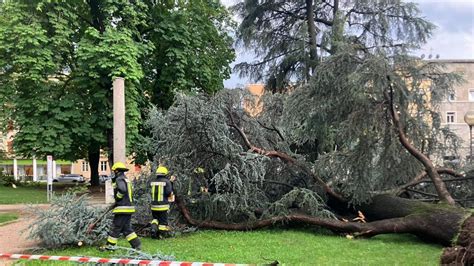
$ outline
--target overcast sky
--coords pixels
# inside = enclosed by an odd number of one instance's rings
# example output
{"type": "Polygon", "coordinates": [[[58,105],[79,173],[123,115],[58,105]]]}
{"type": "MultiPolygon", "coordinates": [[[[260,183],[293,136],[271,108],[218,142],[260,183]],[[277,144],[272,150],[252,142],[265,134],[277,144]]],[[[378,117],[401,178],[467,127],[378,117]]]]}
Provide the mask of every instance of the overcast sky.
{"type": "MultiPolygon", "coordinates": [[[[418,4],[422,13],[426,18],[437,26],[431,39],[418,51],[413,52],[417,55],[425,54],[426,58],[431,54],[435,57],[438,53],[441,59],[474,59],[474,0],[411,0],[418,4]]],[[[245,78],[239,78],[237,74],[233,73],[230,79],[223,82],[226,88],[240,87],[252,81],[245,78]]],[[[246,61],[252,59],[248,54],[240,50],[237,54],[236,62],[246,61]]],[[[238,0],[221,0],[225,6],[230,6],[238,0]]]]}

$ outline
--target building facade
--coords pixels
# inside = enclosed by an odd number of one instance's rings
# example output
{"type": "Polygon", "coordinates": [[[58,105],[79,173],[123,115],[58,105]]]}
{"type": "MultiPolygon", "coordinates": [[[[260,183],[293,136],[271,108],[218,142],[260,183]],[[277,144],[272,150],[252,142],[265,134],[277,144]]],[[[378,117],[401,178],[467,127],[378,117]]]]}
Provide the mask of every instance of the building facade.
{"type": "Polygon", "coordinates": [[[454,72],[462,75],[464,82],[455,86],[454,93],[452,93],[440,104],[439,111],[441,118],[442,125],[450,128],[454,132],[463,140],[458,159],[465,160],[469,158],[471,141],[470,136],[470,129],[464,120],[465,114],[469,111],[474,111],[474,60],[434,60],[433,62],[441,63],[445,68],[446,72],[454,72]]]}
{"type": "MultiPolygon", "coordinates": [[[[47,163],[46,158],[22,158],[14,155],[13,144],[15,132],[11,127],[6,133],[0,132],[0,170],[3,174],[13,176],[18,180],[23,180],[38,181],[47,179],[47,163]]],[[[91,174],[89,162],[83,159],[78,160],[74,162],[54,158],[55,169],[52,171],[58,176],[65,174],[78,174],[83,176],[89,181],[91,174]]],[[[105,175],[107,176],[111,174],[110,166],[108,162],[108,158],[104,155],[101,155],[98,167],[99,175],[105,175]]],[[[129,160],[126,164],[130,170],[129,172],[130,176],[138,176],[142,170],[142,166],[134,164],[129,160]]]]}

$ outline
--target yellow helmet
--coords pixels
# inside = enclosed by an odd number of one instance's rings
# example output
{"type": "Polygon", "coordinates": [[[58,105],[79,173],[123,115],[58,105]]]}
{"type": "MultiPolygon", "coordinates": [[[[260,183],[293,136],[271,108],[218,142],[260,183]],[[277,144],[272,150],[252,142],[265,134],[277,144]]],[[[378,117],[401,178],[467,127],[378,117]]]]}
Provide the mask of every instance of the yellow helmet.
{"type": "Polygon", "coordinates": [[[127,171],[129,170],[125,165],[124,163],[120,162],[115,162],[112,167],[111,170],[114,171],[127,171]]]}
{"type": "Polygon", "coordinates": [[[156,170],[156,174],[159,175],[168,175],[169,172],[167,168],[163,166],[159,166],[156,170]]]}
{"type": "Polygon", "coordinates": [[[194,173],[200,174],[205,172],[204,168],[200,167],[194,169],[194,173]]]}

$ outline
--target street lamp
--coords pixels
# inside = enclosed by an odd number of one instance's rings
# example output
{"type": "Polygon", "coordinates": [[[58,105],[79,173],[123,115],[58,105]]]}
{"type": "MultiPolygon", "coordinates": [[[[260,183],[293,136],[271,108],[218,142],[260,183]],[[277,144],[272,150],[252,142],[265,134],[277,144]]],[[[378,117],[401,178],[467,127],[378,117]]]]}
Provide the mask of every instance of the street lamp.
{"type": "Polygon", "coordinates": [[[470,133],[470,147],[469,162],[472,163],[473,151],[473,143],[472,128],[474,125],[474,111],[467,111],[464,117],[464,121],[469,125],[470,133]]]}

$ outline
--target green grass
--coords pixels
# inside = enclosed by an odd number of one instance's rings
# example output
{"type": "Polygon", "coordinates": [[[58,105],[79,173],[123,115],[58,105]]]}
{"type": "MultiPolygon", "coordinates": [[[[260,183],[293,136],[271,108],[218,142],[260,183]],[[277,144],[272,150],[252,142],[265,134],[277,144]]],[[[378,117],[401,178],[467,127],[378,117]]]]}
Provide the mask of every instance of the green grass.
{"type": "MultiPolygon", "coordinates": [[[[47,203],[47,192],[46,183],[32,183],[28,185],[17,185],[15,189],[11,186],[0,186],[0,204],[28,204],[47,203]]],[[[58,183],[60,184],[53,183],[53,193],[62,193],[69,188],[73,188],[83,184],[70,184],[58,183]]]]}
{"type": "Polygon", "coordinates": [[[34,187],[25,187],[17,186],[16,189],[10,186],[6,187],[4,186],[0,186],[0,204],[9,204],[32,203],[47,203],[47,197],[46,188],[42,189],[34,187]]]}
{"type": "Polygon", "coordinates": [[[14,220],[18,219],[18,214],[14,213],[0,213],[0,226],[3,223],[14,220]]]}
{"type": "MultiPolygon", "coordinates": [[[[144,252],[153,253],[160,252],[161,254],[174,255],[178,261],[216,262],[231,263],[268,263],[276,260],[287,265],[439,265],[439,260],[442,250],[441,246],[421,242],[415,237],[408,235],[383,235],[368,239],[348,239],[344,237],[304,230],[291,230],[275,229],[250,232],[202,231],[165,240],[142,239],[144,252]]],[[[84,247],[52,251],[47,254],[54,255],[108,257],[121,257],[121,250],[114,253],[103,253],[92,247],[84,247]]],[[[29,262],[23,265],[51,265],[51,262],[29,262]]],[[[122,239],[118,245],[128,247],[128,243],[122,239]]]]}

